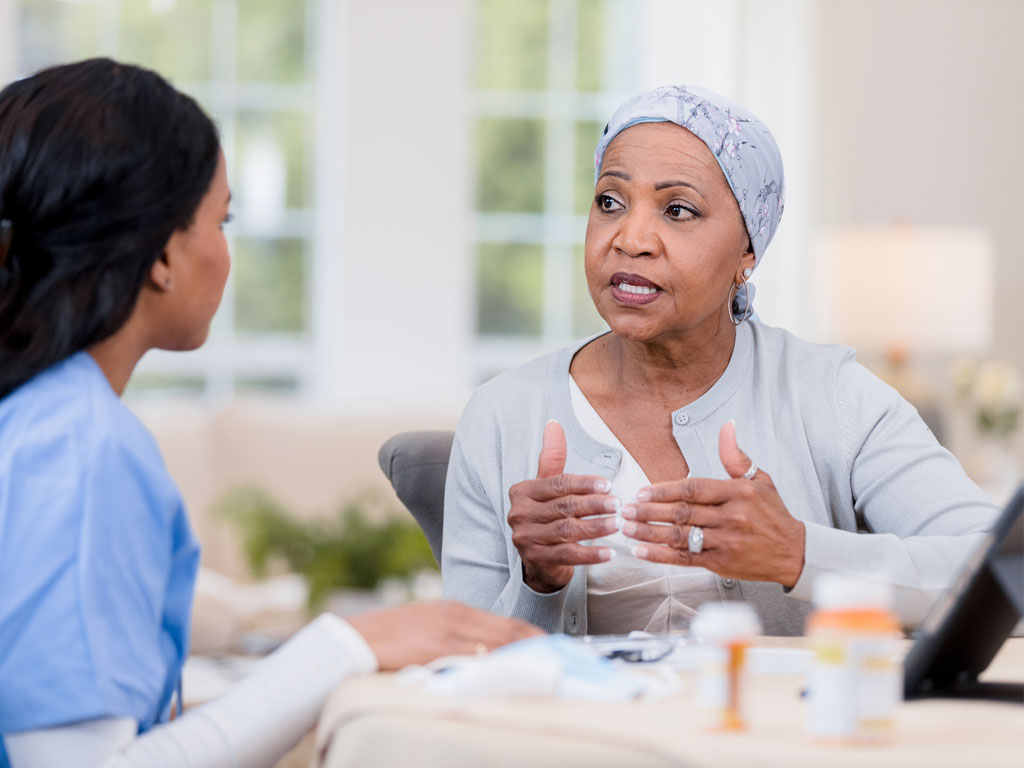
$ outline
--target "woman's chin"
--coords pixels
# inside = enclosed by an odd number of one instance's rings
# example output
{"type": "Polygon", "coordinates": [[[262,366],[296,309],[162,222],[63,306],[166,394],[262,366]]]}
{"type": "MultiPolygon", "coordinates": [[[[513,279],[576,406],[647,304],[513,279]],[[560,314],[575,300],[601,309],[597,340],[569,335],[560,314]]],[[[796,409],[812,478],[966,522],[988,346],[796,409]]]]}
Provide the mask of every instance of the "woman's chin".
{"type": "Polygon", "coordinates": [[[158,348],[166,351],[181,352],[193,351],[203,346],[208,339],[210,327],[208,325],[203,328],[177,338],[167,339],[158,345],[158,348]]]}
{"type": "Polygon", "coordinates": [[[634,342],[645,342],[658,337],[662,333],[662,329],[651,323],[635,317],[629,318],[614,317],[606,320],[612,333],[621,339],[634,342]]]}

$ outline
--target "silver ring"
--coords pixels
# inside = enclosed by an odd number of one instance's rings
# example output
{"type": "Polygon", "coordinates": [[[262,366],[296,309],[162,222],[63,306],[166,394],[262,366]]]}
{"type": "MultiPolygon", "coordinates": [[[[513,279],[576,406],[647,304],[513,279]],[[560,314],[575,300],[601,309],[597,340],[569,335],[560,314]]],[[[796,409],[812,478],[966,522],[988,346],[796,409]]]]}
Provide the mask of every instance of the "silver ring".
{"type": "Polygon", "coordinates": [[[751,464],[747,471],[743,473],[742,477],[749,480],[755,476],[758,471],[758,467],[752,461],[751,464]]]}
{"type": "Polygon", "coordinates": [[[704,540],[704,532],[701,526],[694,525],[690,527],[688,538],[688,549],[690,553],[699,554],[702,552],[704,540]]]}

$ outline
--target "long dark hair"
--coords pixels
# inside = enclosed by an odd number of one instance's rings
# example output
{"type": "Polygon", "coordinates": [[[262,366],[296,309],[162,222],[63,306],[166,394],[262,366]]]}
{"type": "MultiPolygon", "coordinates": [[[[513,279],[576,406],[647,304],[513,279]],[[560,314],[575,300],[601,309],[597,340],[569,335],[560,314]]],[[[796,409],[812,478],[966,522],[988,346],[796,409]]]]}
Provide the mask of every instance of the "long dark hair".
{"type": "Polygon", "coordinates": [[[174,231],[188,227],[211,182],[219,160],[219,139],[215,125],[192,98],[180,93],[156,73],[103,58],[49,68],[0,90],[0,399],[54,363],[112,335],[127,321],[151,268],[174,231]]]}

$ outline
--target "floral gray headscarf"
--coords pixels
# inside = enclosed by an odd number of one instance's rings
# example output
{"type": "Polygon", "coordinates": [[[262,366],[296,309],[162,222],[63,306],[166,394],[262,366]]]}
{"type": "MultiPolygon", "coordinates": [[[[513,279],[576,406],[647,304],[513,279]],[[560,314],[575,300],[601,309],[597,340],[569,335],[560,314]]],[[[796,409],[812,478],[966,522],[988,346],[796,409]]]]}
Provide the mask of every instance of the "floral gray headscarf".
{"type": "MultiPolygon", "coordinates": [[[[752,244],[756,267],[779,224],[784,206],[784,177],[781,155],[771,132],[755,115],[724,97],[708,90],[687,86],[666,86],[630,97],[614,112],[595,150],[595,182],[599,175],[604,152],[614,137],[627,128],[643,122],[672,122],[685,128],[702,140],[715,156],[738,203],[752,244]]],[[[752,308],[755,287],[748,282],[737,293],[732,306],[734,316],[745,317],[752,308]]]]}

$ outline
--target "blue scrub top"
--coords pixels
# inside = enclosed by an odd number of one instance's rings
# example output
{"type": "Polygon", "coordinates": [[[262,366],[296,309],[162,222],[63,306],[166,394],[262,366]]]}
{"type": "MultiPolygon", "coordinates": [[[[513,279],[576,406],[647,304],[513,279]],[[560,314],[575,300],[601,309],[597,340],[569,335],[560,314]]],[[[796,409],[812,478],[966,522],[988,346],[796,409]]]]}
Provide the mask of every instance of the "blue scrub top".
{"type": "MultiPolygon", "coordinates": [[[[100,718],[129,717],[138,721],[141,732],[166,719],[188,647],[190,613],[200,553],[177,488],[167,472],[153,437],[122,403],[93,359],[84,350],[48,369],[0,401],[0,735],[100,718]]],[[[8,766],[0,738],[0,768],[8,766]]]]}

